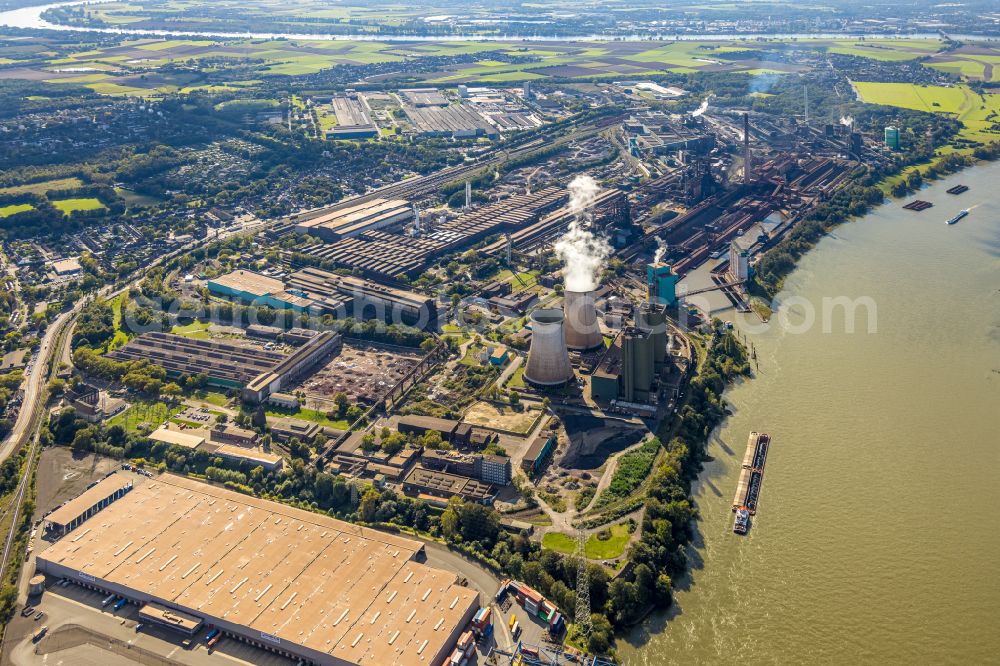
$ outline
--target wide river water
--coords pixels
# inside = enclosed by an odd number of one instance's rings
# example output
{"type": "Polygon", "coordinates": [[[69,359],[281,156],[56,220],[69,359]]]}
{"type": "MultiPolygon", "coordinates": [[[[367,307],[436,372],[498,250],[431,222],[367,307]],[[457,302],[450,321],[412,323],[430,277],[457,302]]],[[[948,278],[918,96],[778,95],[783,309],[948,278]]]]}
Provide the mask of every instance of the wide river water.
{"type": "MultiPolygon", "coordinates": [[[[759,375],[726,393],[734,413],[712,437],[711,457],[693,491],[701,516],[690,577],[678,582],[675,609],[651,619],[620,645],[626,665],[753,663],[984,664],[1000,660],[1000,326],[1000,163],[959,173],[919,193],[935,207],[920,213],[903,210],[899,200],[838,228],[801,261],[779,298],[783,303],[768,331],[747,334],[760,359],[759,375]],[[748,537],[733,535],[731,506],[748,435],[754,429],[772,435],[758,516],[748,537]],[[871,298],[878,311],[872,334],[860,307],[854,333],[847,333],[842,309],[823,326],[823,297],[871,298]],[[971,215],[951,227],[944,221],[966,206],[971,215]],[[971,187],[963,196],[947,195],[944,190],[960,182],[971,187]],[[813,327],[800,326],[812,309],[817,317],[813,327]],[[779,325],[785,314],[793,330],[779,325]]],[[[749,330],[751,322],[736,320],[737,328],[749,330]]]]}
{"type": "MultiPolygon", "coordinates": [[[[460,34],[431,36],[413,35],[382,35],[363,32],[355,34],[336,34],[269,32],[258,31],[232,32],[215,29],[193,30],[171,30],[137,29],[126,27],[88,28],[89,32],[149,37],[166,36],[253,39],[281,39],[335,41],[341,40],[418,42],[435,41],[605,41],[696,40],[765,39],[817,39],[862,37],[846,33],[748,33],[730,34],[718,33],[698,34],[620,35],[616,34],[560,35],[545,34],[545,27],[540,25],[538,34],[529,36],[494,34],[486,35],[476,34],[464,35],[460,34]]],[[[108,3],[116,0],[67,0],[62,2],[26,7],[0,12],[0,27],[70,31],[82,31],[77,26],[50,23],[41,17],[50,8],[108,3]]],[[[880,34],[864,34],[863,39],[885,39],[902,38],[939,39],[937,32],[926,33],[880,34]]],[[[955,39],[979,40],[990,39],[983,36],[951,35],[955,39]]]]}

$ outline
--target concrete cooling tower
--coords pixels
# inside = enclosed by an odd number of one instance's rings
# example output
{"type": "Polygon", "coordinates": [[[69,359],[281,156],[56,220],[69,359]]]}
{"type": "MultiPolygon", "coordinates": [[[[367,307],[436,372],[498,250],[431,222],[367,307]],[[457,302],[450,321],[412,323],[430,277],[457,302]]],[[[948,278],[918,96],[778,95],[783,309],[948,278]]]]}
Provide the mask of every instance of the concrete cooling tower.
{"type": "Polygon", "coordinates": [[[564,328],[564,313],[557,309],[538,309],[531,314],[532,336],[524,378],[532,384],[542,386],[556,386],[565,384],[574,378],[573,372],[567,349],[564,328]]]}
{"type": "Polygon", "coordinates": [[[564,294],[564,302],[563,309],[565,320],[565,335],[567,347],[574,350],[585,351],[603,347],[604,341],[598,323],[593,291],[582,292],[566,290],[564,294]]]}

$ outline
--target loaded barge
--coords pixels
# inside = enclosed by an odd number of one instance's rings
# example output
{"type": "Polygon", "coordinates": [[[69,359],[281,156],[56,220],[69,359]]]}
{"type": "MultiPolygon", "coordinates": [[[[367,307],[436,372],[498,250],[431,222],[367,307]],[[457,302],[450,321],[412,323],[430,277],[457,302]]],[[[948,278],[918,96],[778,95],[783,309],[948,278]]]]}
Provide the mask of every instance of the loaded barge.
{"type": "Polygon", "coordinates": [[[765,465],[770,443],[770,436],[764,433],[751,432],[749,437],[735,496],[733,502],[732,508],[736,515],[733,529],[735,533],[745,535],[749,530],[751,516],[756,514],[765,465]]]}
{"type": "Polygon", "coordinates": [[[904,209],[906,209],[918,212],[925,210],[933,206],[931,202],[917,199],[903,206],[904,209]]]}

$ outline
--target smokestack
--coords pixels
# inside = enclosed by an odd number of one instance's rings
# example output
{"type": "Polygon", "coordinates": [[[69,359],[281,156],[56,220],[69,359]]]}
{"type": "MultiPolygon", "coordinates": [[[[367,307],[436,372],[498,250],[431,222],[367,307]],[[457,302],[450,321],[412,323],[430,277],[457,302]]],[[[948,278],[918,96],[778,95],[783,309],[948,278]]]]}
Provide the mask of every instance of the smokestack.
{"type": "Polygon", "coordinates": [[[594,292],[590,291],[579,292],[566,290],[564,294],[564,302],[563,309],[565,324],[565,336],[567,348],[583,351],[602,347],[604,343],[597,319],[594,292]]]}
{"type": "Polygon", "coordinates": [[[572,380],[574,376],[567,349],[565,336],[563,312],[557,309],[539,309],[532,312],[530,319],[532,327],[532,337],[524,377],[529,383],[540,386],[561,386],[572,380]]]}
{"type": "Polygon", "coordinates": [[[748,113],[743,113],[744,135],[744,185],[749,186],[750,182],[751,160],[751,155],[749,133],[749,117],[748,113]]]}

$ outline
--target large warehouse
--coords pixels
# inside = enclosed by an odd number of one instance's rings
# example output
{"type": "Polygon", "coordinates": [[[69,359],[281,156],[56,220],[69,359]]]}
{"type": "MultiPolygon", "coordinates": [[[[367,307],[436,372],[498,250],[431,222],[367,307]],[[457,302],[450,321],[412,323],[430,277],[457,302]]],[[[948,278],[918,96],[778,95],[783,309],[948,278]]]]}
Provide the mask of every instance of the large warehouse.
{"type": "Polygon", "coordinates": [[[38,571],[111,594],[118,594],[143,607],[142,616],[152,621],[161,616],[186,618],[177,628],[191,634],[204,625],[218,628],[232,637],[313,665],[439,665],[448,655],[479,606],[478,593],[457,584],[457,574],[422,565],[423,547],[421,543],[170,474],[146,481],[37,555],[38,571]]]}

